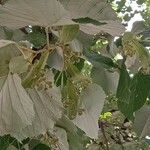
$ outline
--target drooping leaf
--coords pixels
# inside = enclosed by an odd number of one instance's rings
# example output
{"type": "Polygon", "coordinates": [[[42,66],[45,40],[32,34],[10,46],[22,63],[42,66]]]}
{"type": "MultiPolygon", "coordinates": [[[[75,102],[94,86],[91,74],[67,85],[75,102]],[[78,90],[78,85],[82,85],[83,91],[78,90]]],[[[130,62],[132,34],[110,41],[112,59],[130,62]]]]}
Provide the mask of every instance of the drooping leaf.
{"type": "Polygon", "coordinates": [[[63,49],[60,47],[56,47],[56,48],[49,56],[47,62],[48,66],[50,66],[50,67],[60,71],[63,71],[64,67],[64,60],[63,49]]]}
{"type": "Polygon", "coordinates": [[[133,112],[134,112],[141,108],[144,104],[145,103],[150,91],[150,76],[148,75],[144,75],[143,73],[139,72],[131,79],[125,67],[125,66],[121,69],[120,76],[117,92],[118,104],[119,108],[127,118],[132,119],[133,119],[133,112]]]}
{"type": "Polygon", "coordinates": [[[10,134],[18,139],[20,139],[20,133],[22,129],[31,124],[34,118],[34,114],[33,103],[25,90],[22,86],[21,84],[21,80],[17,74],[11,75],[12,74],[8,74],[8,76],[2,86],[0,92],[0,103],[1,107],[0,108],[1,113],[0,118],[0,135],[10,134]]]}
{"type": "Polygon", "coordinates": [[[78,33],[79,29],[79,25],[66,25],[68,26],[63,26],[61,31],[60,34],[60,42],[64,43],[68,43],[72,41],[76,36],[78,33]]]}
{"type": "Polygon", "coordinates": [[[77,116],[73,121],[76,125],[84,131],[87,135],[88,136],[92,138],[97,138],[98,134],[99,127],[98,126],[98,118],[102,110],[105,98],[105,96],[104,92],[101,88],[101,87],[95,84],[91,84],[81,93],[80,100],[82,104],[82,108],[83,110],[82,114],[78,115],[77,116]]]}
{"type": "Polygon", "coordinates": [[[72,51],[75,52],[82,52],[83,51],[83,47],[80,41],[76,39],[75,39],[69,44],[72,51]]]}
{"type": "Polygon", "coordinates": [[[0,7],[1,11],[2,11],[0,15],[0,25],[2,26],[6,26],[12,28],[19,28],[24,27],[28,25],[31,25],[36,26],[36,25],[44,27],[48,27],[56,25],[63,25],[74,24],[74,22],[69,19],[66,19],[65,17],[67,13],[66,11],[60,3],[56,0],[48,0],[50,1],[44,0],[31,0],[33,1],[27,0],[22,0],[24,1],[16,0],[10,0],[12,1],[8,1],[5,5],[1,6],[0,7]]]}
{"type": "Polygon", "coordinates": [[[28,69],[29,63],[22,57],[24,56],[16,56],[18,57],[13,57],[10,61],[9,65],[9,69],[11,73],[19,73],[20,74],[26,72],[28,69]]]}
{"type": "Polygon", "coordinates": [[[120,76],[117,90],[117,95],[116,95],[119,100],[120,101],[125,103],[128,104],[128,97],[130,92],[131,92],[129,88],[131,80],[128,72],[126,69],[125,65],[123,64],[120,72],[120,76]]]}
{"type": "Polygon", "coordinates": [[[71,18],[73,18],[73,20],[78,22],[80,23],[84,23],[84,24],[81,24],[81,30],[85,32],[86,33],[91,34],[93,35],[101,32],[105,32],[110,34],[114,36],[120,35],[125,31],[125,27],[121,25],[121,22],[117,22],[117,17],[115,13],[112,9],[110,4],[105,0],[101,1],[97,0],[91,0],[87,1],[83,0],[75,0],[77,1],[69,0],[65,1],[63,0],[59,0],[63,5],[70,13],[71,18]],[[80,22],[81,20],[81,19],[85,21],[85,19],[87,24],[86,25],[85,22],[80,22]]]}
{"type": "Polygon", "coordinates": [[[100,33],[107,33],[115,37],[115,36],[119,36],[124,33],[125,29],[126,28],[122,25],[121,24],[120,22],[116,21],[108,21],[107,24],[99,26],[98,26],[91,24],[82,24],[80,27],[81,30],[86,33],[92,35],[100,33]]]}
{"type": "Polygon", "coordinates": [[[61,96],[60,89],[55,87],[50,89],[45,91],[46,90],[39,91],[36,89],[28,89],[27,91],[33,103],[34,103],[35,117],[31,125],[30,125],[23,129],[23,133],[22,131],[24,137],[31,137],[46,133],[46,131],[51,130],[52,130],[56,121],[60,118],[61,118],[62,113],[62,109],[61,96]]]}
{"type": "Polygon", "coordinates": [[[25,40],[24,39],[25,34],[20,30],[19,29],[13,30],[9,29],[5,27],[0,27],[0,39],[7,40],[11,40],[17,42],[21,40],[25,40]]]}
{"type": "Polygon", "coordinates": [[[144,31],[146,27],[144,21],[136,21],[135,23],[134,21],[131,32],[137,35],[138,34],[144,31]]]}
{"type": "Polygon", "coordinates": [[[5,40],[0,40],[0,76],[4,76],[8,74],[9,70],[9,63],[11,59],[12,58],[16,56],[21,55],[21,52],[20,51],[14,42],[5,40]]]}
{"type": "Polygon", "coordinates": [[[15,146],[11,145],[9,145],[6,150],[18,150],[15,146]]]}
{"type": "Polygon", "coordinates": [[[74,123],[65,116],[61,116],[63,117],[57,121],[56,126],[60,127],[66,130],[67,134],[67,138],[69,143],[69,150],[83,150],[85,147],[87,143],[88,139],[82,132],[79,132],[79,130],[74,124],[74,123]]]}
{"type": "Polygon", "coordinates": [[[101,66],[97,67],[93,67],[91,71],[91,76],[93,80],[93,82],[101,86],[106,93],[106,94],[115,93],[117,90],[118,83],[119,77],[118,73],[114,72],[110,72],[106,70],[101,66]]]}
{"type": "Polygon", "coordinates": [[[100,1],[98,0],[75,0],[77,1],[71,0],[59,0],[67,10],[69,10],[71,17],[75,19],[78,18],[86,18],[86,17],[94,19],[98,21],[103,21],[105,22],[107,20],[116,20],[117,18],[117,16],[111,7],[111,5],[105,0],[100,1]]]}
{"type": "Polygon", "coordinates": [[[104,56],[95,52],[89,52],[86,54],[85,55],[90,62],[95,66],[100,67],[98,66],[102,66],[107,69],[110,68],[116,68],[117,66],[113,61],[111,58],[104,56]]]}
{"type": "Polygon", "coordinates": [[[58,139],[57,147],[59,147],[56,149],[61,150],[69,150],[69,145],[67,139],[67,134],[65,130],[61,128],[57,127],[54,128],[56,136],[58,139]]]}
{"type": "Polygon", "coordinates": [[[140,137],[150,136],[150,106],[148,105],[144,105],[142,108],[135,113],[134,127],[136,131],[140,137]]]}

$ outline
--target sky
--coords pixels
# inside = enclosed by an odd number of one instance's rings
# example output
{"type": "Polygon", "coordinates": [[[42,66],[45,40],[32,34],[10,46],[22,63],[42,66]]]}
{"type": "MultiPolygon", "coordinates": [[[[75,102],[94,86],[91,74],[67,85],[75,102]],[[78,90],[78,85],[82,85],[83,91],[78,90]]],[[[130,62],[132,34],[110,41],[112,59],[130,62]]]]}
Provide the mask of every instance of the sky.
{"type": "MultiPolygon", "coordinates": [[[[133,12],[138,11],[136,10],[140,11],[144,10],[146,7],[147,6],[143,4],[143,6],[142,4],[140,8],[138,5],[135,1],[127,0],[126,1],[125,5],[127,6],[131,6],[133,10],[133,12]]],[[[128,22],[127,31],[131,31],[133,23],[136,21],[140,21],[143,20],[142,15],[141,17],[140,13],[136,13],[138,14],[135,14],[133,18],[128,22]]],[[[115,1],[119,1],[121,0],[117,0],[115,1]]],[[[121,13],[120,16],[122,15],[121,13]]]]}
{"type": "MultiPolygon", "coordinates": [[[[129,21],[127,29],[129,32],[132,28],[132,24],[136,21],[140,21],[143,20],[142,15],[141,17],[140,13],[136,14],[135,14],[133,18],[129,21]]],[[[141,11],[147,7],[145,5],[142,5],[140,9],[135,1],[131,3],[131,0],[127,0],[126,5],[130,5],[132,7],[133,11],[140,10],[138,11],[142,10],[141,11]]]]}

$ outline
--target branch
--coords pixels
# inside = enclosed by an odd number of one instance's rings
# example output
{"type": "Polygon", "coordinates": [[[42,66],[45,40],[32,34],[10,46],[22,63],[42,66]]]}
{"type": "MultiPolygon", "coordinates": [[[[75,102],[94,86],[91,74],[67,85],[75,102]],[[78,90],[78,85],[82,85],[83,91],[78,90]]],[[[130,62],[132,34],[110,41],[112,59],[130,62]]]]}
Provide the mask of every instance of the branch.
{"type": "Polygon", "coordinates": [[[100,123],[100,127],[104,138],[105,146],[106,144],[106,149],[104,150],[109,150],[108,141],[105,133],[104,126],[103,122],[102,121],[98,122],[100,123]]]}

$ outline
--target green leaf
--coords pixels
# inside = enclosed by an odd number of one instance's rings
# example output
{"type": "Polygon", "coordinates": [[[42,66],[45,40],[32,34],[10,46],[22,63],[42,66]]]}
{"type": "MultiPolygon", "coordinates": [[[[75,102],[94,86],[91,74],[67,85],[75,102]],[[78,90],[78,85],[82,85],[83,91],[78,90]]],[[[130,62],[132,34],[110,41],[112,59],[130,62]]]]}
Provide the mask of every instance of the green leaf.
{"type": "Polygon", "coordinates": [[[4,135],[6,136],[0,136],[0,149],[2,150],[6,150],[6,149],[11,143],[12,145],[16,144],[16,142],[17,140],[9,135],[4,135]]]}
{"type": "Polygon", "coordinates": [[[21,28],[29,25],[36,26],[48,27],[57,25],[61,25],[76,24],[70,19],[66,19],[67,12],[60,3],[56,0],[49,0],[51,1],[43,0],[36,0],[31,1],[29,0],[23,1],[17,0],[10,0],[12,1],[8,1],[5,5],[1,6],[0,7],[0,11],[1,9],[2,13],[0,13],[0,24],[1,26],[5,26],[11,28],[21,28]]]}
{"type": "Polygon", "coordinates": [[[104,25],[99,26],[91,24],[81,24],[80,26],[80,30],[86,33],[87,34],[94,35],[100,33],[107,33],[115,37],[115,36],[119,36],[125,32],[125,28],[122,24],[121,26],[121,22],[115,21],[106,21],[108,22],[104,25]]]}
{"type": "Polygon", "coordinates": [[[57,87],[61,86],[59,85],[64,85],[65,86],[67,82],[67,78],[66,73],[64,70],[63,72],[57,71],[55,69],[54,74],[55,75],[54,78],[55,81],[54,81],[57,87]]]}
{"type": "Polygon", "coordinates": [[[102,66],[107,69],[110,68],[116,68],[117,66],[113,61],[111,58],[107,57],[97,53],[93,52],[88,52],[90,53],[86,54],[87,59],[95,66],[100,67],[98,66],[102,66]]]}
{"type": "Polygon", "coordinates": [[[32,137],[37,136],[41,134],[46,133],[47,130],[52,130],[56,121],[60,118],[61,118],[62,113],[62,109],[63,107],[61,101],[61,93],[59,88],[54,87],[52,88],[47,90],[43,90],[39,91],[36,89],[28,89],[27,91],[34,105],[35,116],[33,121],[32,124],[23,129],[22,133],[24,137],[32,137]]]}
{"type": "Polygon", "coordinates": [[[145,103],[150,91],[150,75],[145,75],[140,72],[137,73],[132,79],[130,78],[128,73],[124,65],[123,65],[122,69],[121,69],[119,82],[117,91],[118,105],[119,108],[127,118],[132,119],[133,119],[133,113],[142,107],[144,104],[145,103]]]}
{"type": "Polygon", "coordinates": [[[118,83],[119,77],[118,73],[114,72],[111,72],[106,70],[101,66],[100,65],[95,67],[94,65],[91,71],[91,77],[94,83],[95,83],[101,86],[105,92],[106,94],[115,93],[117,90],[118,83]]]}
{"type": "Polygon", "coordinates": [[[144,105],[142,108],[135,113],[134,127],[136,132],[137,132],[140,137],[144,137],[150,135],[150,125],[149,127],[150,123],[150,106],[148,105],[144,105]]]}
{"type": "Polygon", "coordinates": [[[101,25],[108,24],[104,22],[100,22],[91,18],[87,17],[83,18],[79,18],[75,19],[72,20],[74,21],[81,24],[85,24],[90,23],[96,25],[101,25]]]}
{"type": "Polygon", "coordinates": [[[15,146],[11,145],[9,145],[6,150],[18,150],[15,146]]]}
{"type": "Polygon", "coordinates": [[[63,128],[55,127],[54,130],[55,130],[55,134],[58,139],[58,141],[57,146],[59,150],[69,150],[69,145],[67,139],[67,134],[65,130],[63,128]]]}
{"type": "Polygon", "coordinates": [[[9,69],[11,73],[19,73],[19,74],[23,73],[27,71],[29,66],[29,62],[26,61],[23,56],[16,56],[18,57],[13,57],[10,61],[9,65],[9,69]]]}
{"type": "Polygon", "coordinates": [[[91,18],[93,19],[101,22],[105,20],[105,21],[108,20],[116,20],[117,18],[117,16],[114,10],[112,9],[110,4],[105,0],[101,1],[95,0],[90,1],[80,0],[76,0],[76,2],[73,1],[75,0],[58,0],[63,4],[64,8],[66,8],[70,13],[71,17],[75,19],[82,18],[87,18],[85,17],[91,18]]]}
{"type": "Polygon", "coordinates": [[[104,92],[101,88],[101,87],[95,84],[91,84],[84,90],[82,92],[80,96],[80,102],[83,104],[81,105],[83,110],[82,114],[79,115],[79,113],[77,116],[73,121],[78,127],[84,131],[87,135],[88,136],[92,138],[98,138],[98,129],[99,131],[98,123],[98,119],[103,107],[105,99],[105,95],[106,96],[104,92]]]}
{"type": "Polygon", "coordinates": [[[10,40],[18,42],[18,41],[23,40],[24,40],[24,38],[25,34],[20,30],[19,29],[13,30],[9,29],[5,27],[0,27],[0,39],[6,40],[10,40]]]}
{"type": "Polygon", "coordinates": [[[33,150],[51,150],[51,148],[47,145],[41,143],[39,144],[32,149],[33,150]]]}
{"type": "Polygon", "coordinates": [[[75,38],[78,33],[79,29],[79,25],[66,25],[68,26],[63,26],[61,31],[60,34],[60,41],[61,43],[65,43],[65,44],[70,42],[75,38]]]}
{"type": "Polygon", "coordinates": [[[11,59],[12,58],[16,56],[21,55],[21,53],[18,47],[17,48],[17,44],[13,43],[15,42],[4,40],[0,40],[0,77],[5,76],[8,74],[9,70],[9,63],[11,59]]]}
{"type": "Polygon", "coordinates": [[[126,32],[123,37],[122,40],[123,47],[126,53],[126,55],[132,56],[136,53],[138,56],[140,60],[140,62],[143,68],[143,72],[146,72],[144,73],[149,74],[150,72],[150,56],[149,52],[143,45],[139,43],[135,36],[131,33],[130,32],[126,32]]]}
{"type": "Polygon", "coordinates": [[[40,59],[32,66],[30,70],[24,78],[23,77],[22,84],[24,88],[29,88],[34,87],[36,82],[39,78],[41,75],[41,71],[44,70],[47,60],[49,56],[49,52],[47,51],[43,53],[42,52],[40,59]]]}
{"type": "Polygon", "coordinates": [[[67,97],[64,99],[68,99],[64,101],[67,102],[69,104],[67,108],[66,107],[67,111],[67,114],[70,119],[74,119],[76,117],[78,109],[78,102],[79,96],[78,98],[78,93],[77,86],[76,88],[72,82],[68,80],[66,87],[67,97]]]}
{"type": "Polygon", "coordinates": [[[65,116],[61,116],[63,117],[61,119],[57,121],[56,126],[60,127],[66,130],[67,134],[67,138],[69,143],[69,150],[81,150],[85,149],[85,147],[87,143],[88,140],[86,136],[85,138],[85,134],[84,134],[80,131],[79,133],[79,129],[65,116]]]}
{"type": "Polygon", "coordinates": [[[145,24],[145,22],[143,21],[136,21],[135,23],[134,21],[131,32],[137,35],[138,34],[144,31],[146,27],[145,24]]]}
{"type": "Polygon", "coordinates": [[[82,52],[83,51],[83,47],[80,41],[76,39],[75,39],[71,42],[69,43],[71,44],[69,44],[72,51],[75,52],[82,52]]]}
{"type": "Polygon", "coordinates": [[[46,44],[47,40],[46,39],[46,35],[43,33],[36,31],[37,32],[32,32],[27,35],[26,38],[29,42],[33,44],[35,48],[39,48],[38,49],[42,47],[46,44]]]}
{"type": "Polygon", "coordinates": [[[10,134],[18,139],[20,139],[20,133],[22,129],[31,124],[34,118],[35,112],[34,114],[33,103],[27,93],[23,88],[21,84],[21,80],[17,74],[11,75],[12,74],[8,74],[8,76],[2,86],[0,92],[0,101],[1,105],[0,110],[1,113],[0,118],[1,122],[0,123],[0,135],[10,134]]]}

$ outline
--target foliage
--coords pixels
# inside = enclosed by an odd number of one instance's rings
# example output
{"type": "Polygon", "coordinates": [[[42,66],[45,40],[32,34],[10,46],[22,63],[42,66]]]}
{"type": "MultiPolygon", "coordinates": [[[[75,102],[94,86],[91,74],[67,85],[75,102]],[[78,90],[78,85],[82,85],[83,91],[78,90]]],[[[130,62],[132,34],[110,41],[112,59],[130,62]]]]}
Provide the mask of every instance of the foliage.
{"type": "MultiPolygon", "coordinates": [[[[116,12],[121,13],[125,13],[122,19],[123,23],[127,23],[136,12],[132,12],[132,8],[125,5],[125,1],[89,0],[90,1],[80,0],[2,0],[0,3],[0,113],[0,150],[7,150],[83,150],[85,149],[90,150],[137,149],[149,150],[149,144],[145,137],[150,135],[150,130],[149,126],[150,122],[149,113],[150,83],[150,54],[147,46],[149,46],[149,36],[148,19],[149,11],[148,4],[149,0],[144,1],[147,6],[146,11],[141,15],[145,16],[145,21],[137,22],[134,24],[131,32],[125,32],[125,27],[118,18],[116,12]]],[[[138,0],[139,6],[143,1],[138,0]]]]}

